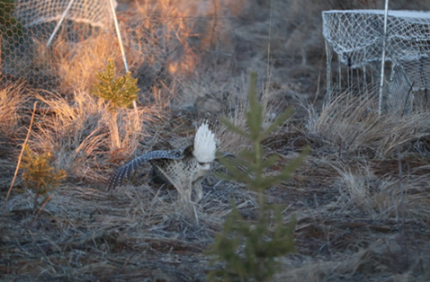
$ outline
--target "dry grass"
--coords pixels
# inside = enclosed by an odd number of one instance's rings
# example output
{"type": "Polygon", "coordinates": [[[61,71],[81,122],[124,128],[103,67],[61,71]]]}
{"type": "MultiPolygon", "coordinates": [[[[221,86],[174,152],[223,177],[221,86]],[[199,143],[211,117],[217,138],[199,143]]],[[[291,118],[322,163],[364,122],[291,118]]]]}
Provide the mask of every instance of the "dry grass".
{"type": "MultiPolygon", "coordinates": [[[[165,142],[177,148],[189,145],[197,127],[206,116],[206,107],[218,103],[210,115],[222,151],[233,153],[250,145],[217,122],[221,116],[227,116],[234,124],[244,126],[247,88],[246,68],[261,67],[259,88],[266,104],[266,121],[270,121],[289,104],[303,101],[291,100],[293,96],[316,93],[312,87],[292,87],[315,79],[317,70],[306,65],[319,60],[323,51],[312,57],[312,50],[318,39],[311,38],[300,55],[297,38],[315,22],[302,23],[317,13],[327,0],[307,11],[298,1],[256,1],[242,9],[227,6],[228,15],[255,16],[256,25],[247,28],[242,17],[233,37],[224,36],[225,28],[211,20],[202,27],[215,27],[214,32],[196,39],[195,26],[185,21],[187,15],[196,11],[196,2],[188,8],[166,6],[167,1],[157,1],[155,6],[142,4],[123,19],[121,28],[128,33],[127,25],[136,24],[135,33],[124,39],[133,75],[150,77],[151,83],[143,79],[138,82],[147,87],[140,94],[139,112],[127,108],[112,114],[104,102],[88,94],[96,79],[96,73],[104,68],[108,58],[114,58],[120,74],[123,70],[115,38],[105,32],[78,43],[57,42],[51,47],[56,60],[40,59],[34,62],[57,74],[59,83],[56,92],[30,92],[20,84],[2,87],[0,94],[0,201],[4,203],[5,195],[15,169],[17,156],[29,125],[29,104],[39,101],[29,145],[37,152],[53,152],[55,167],[66,170],[68,179],[56,190],[35,223],[32,211],[34,195],[17,181],[4,212],[0,216],[0,278],[4,280],[173,281],[203,281],[210,268],[203,252],[221,229],[225,217],[231,210],[230,201],[235,201],[244,219],[252,222],[257,212],[256,195],[239,184],[224,181],[211,174],[203,183],[204,198],[190,212],[177,205],[177,191],[171,187],[148,182],[148,166],[143,166],[129,183],[108,194],[105,190],[106,180],[117,167],[135,156],[165,142]],[[273,32],[273,83],[266,85],[267,27],[269,3],[275,3],[273,29],[284,22],[286,9],[295,21],[288,26],[290,40],[281,37],[281,29],[273,32]],[[287,63],[277,59],[286,45],[292,52],[285,55],[287,63]],[[155,19],[137,26],[145,13],[155,19]],[[166,42],[157,42],[157,34],[166,35],[166,42]],[[248,50],[232,38],[250,45],[248,50]],[[231,56],[221,57],[222,52],[232,52],[231,56]],[[239,62],[229,61],[224,58],[235,58],[239,62]],[[194,101],[197,96],[208,100],[194,101]],[[255,57],[245,57],[255,52],[255,57]],[[217,45],[219,38],[225,39],[217,45]]],[[[274,281],[429,281],[430,165],[429,114],[416,110],[409,114],[389,113],[379,117],[375,108],[377,101],[345,95],[336,99],[322,110],[315,104],[310,107],[306,120],[297,116],[263,141],[266,155],[276,154],[281,157],[275,169],[281,169],[306,146],[312,147],[310,155],[289,181],[267,190],[268,201],[282,207],[286,223],[294,213],[298,221],[295,231],[297,254],[281,258],[283,267],[274,281]]],[[[222,12],[216,5],[201,12],[213,15],[222,12]]],[[[355,7],[363,4],[354,1],[355,7]]]]}
{"type": "Polygon", "coordinates": [[[57,168],[65,170],[68,176],[77,179],[84,179],[92,181],[106,180],[103,171],[110,165],[129,157],[139,144],[147,135],[145,131],[144,123],[149,123],[161,117],[160,110],[157,106],[152,107],[140,108],[137,112],[133,109],[121,109],[116,112],[111,111],[108,104],[86,92],[74,92],[72,103],[56,94],[45,93],[44,96],[39,95],[35,97],[41,102],[41,106],[48,114],[40,117],[35,125],[37,129],[30,144],[34,150],[43,152],[48,151],[53,153],[56,159],[55,164],[57,168]]]}
{"type": "Polygon", "coordinates": [[[338,151],[340,155],[347,153],[366,154],[380,158],[391,158],[396,157],[396,152],[397,148],[408,151],[428,140],[429,134],[429,128],[428,123],[424,121],[430,117],[429,113],[415,112],[407,115],[397,112],[385,114],[379,118],[375,105],[379,102],[375,99],[359,98],[350,98],[347,94],[336,98],[333,102],[326,106],[322,112],[317,116],[311,115],[307,126],[310,134],[315,134],[334,149],[338,151]]]}
{"type": "Polygon", "coordinates": [[[24,86],[24,82],[16,82],[5,85],[0,91],[0,166],[3,172],[0,175],[0,189],[10,186],[16,165],[16,158],[18,154],[15,154],[14,146],[17,140],[21,140],[21,138],[25,138],[26,130],[22,125],[27,118],[29,120],[31,114],[23,110],[28,99],[27,95],[25,94],[26,90],[24,86]]]}
{"type": "MultiPolygon", "coordinates": [[[[52,117],[39,116],[39,125],[32,137],[32,145],[43,151],[46,145],[57,153],[56,166],[62,166],[73,176],[57,190],[37,221],[30,225],[33,194],[16,186],[1,219],[2,228],[6,231],[2,238],[5,261],[1,269],[10,278],[22,278],[37,274],[41,280],[55,277],[59,279],[107,279],[141,281],[145,279],[165,281],[203,281],[208,268],[208,258],[202,254],[221,227],[225,216],[230,210],[229,201],[233,200],[246,220],[253,220],[257,207],[255,195],[236,184],[222,181],[210,175],[203,185],[205,195],[201,203],[187,210],[177,204],[177,190],[168,187],[142,184],[142,176],[138,177],[139,182],[123,186],[113,192],[107,193],[102,180],[113,166],[107,161],[109,127],[103,118],[104,105],[95,98],[76,93],[74,98],[78,102],[68,109],[65,104],[57,104],[62,98],[54,96],[38,97],[46,106],[64,108],[52,117]]],[[[307,145],[312,145],[312,153],[288,183],[284,183],[268,190],[268,200],[284,207],[285,222],[294,212],[299,220],[295,232],[298,254],[282,258],[284,269],[278,273],[276,281],[406,281],[411,280],[426,281],[429,258],[428,235],[427,224],[430,220],[430,208],[428,166],[422,157],[425,147],[418,151],[403,138],[391,140],[391,146],[397,149],[389,154],[382,155],[379,143],[386,138],[372,127],[388,130],[407,127],[394,125],[395,115],[388,117],[368,114],[368,103],[359,98],[336,100],[317,116],[309,117],[308,122],[298,121],[287,125],[264,141],[266,153],[281,155],[280,168],[307,145]],[[349,139],[339,137],[350,134],[348,124],[355,127],[356,138],[349,139]],[[355,144],[340,151],[338,140],[355,144]],[[330,126],[338,129],[337,133],[327,130],[330,126]],[[372,118],[364,117],[357,113],[366,113],[372,118]]],[[[169,141],[177,148],[189,142],[195,129],[194,124],[185,118],[173,117],[162,123],[154,123],[152,142],[169,141]]],[[[218,125],[216,130],[222,149],[230,152],[245,146],[242,141],[218,125]]],[[[236,125],[242,123],[244,103],[231,114],[236,125]]],[[[411,113],[417,133],[427,116],[411,113]]],[[[397,121],[402,123],[403,117],[397,116],[397,121]]],[[[151,147],[147,142],[143,149],[151,147]]],[[[270,117],[271,107],[266,110],[270,117]]]]}
{"type": "Polygon", "coordinates": [[[23,107],[26,101],[26,98],[23,92],[25,91],[24,84],[23,82],[16,82],[5,86],[4,88],[0,89],[0,136],[3,138],[13,138],[17,135],[20,125],[20,117],[18,113],[20,107],[23,107]]]}
{"type": "MultiPolygon", "coordinates": [[[[108,33],[100,32],[100,33],[84,41],[76,42],[70,42],[57,40],[52,48],[52,52],[54,59],[53,64],[59,78],[59,91],[63,93],[72,93],[75,91],[88,91],[97,81],[97,73],[103,70],[109,59],[113,59],[117,68],[118,73],[124,73],[124,64],[121,55],[117,39],[114,35],[108,33]]],[[[128,61],[130,68],[134,68],[142,63],[143,58],[131,49],[128,55],[128,61]]]]}

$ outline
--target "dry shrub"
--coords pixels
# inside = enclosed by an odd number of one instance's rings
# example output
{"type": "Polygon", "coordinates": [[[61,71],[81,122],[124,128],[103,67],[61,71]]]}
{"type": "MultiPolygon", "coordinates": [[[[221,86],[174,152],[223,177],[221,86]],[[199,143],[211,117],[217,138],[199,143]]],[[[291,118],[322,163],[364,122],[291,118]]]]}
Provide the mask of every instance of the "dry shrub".
{"type": "MultiPolygon", "coordinates": [[[[107,134],[107,130],[103,130],[103,126],[98,127],[103,115],[103,108],[98,105],[97,100],[84,92],[75,92],[74,97],[74,103],[69,104],[66,100],[58,95],[53,94],[46,97],[37,97],[42,103],[54,116],[50,115],[44,116],[41,121],[34,125],[37,129],[34,138],[32,147],[38,151],[47,152],[52,151],[55,159],[54,165],[58,168],[65,170],[68,176],[83,178],[90,176],[89,169],[90,171],[89,163],[94,162],[100,157],[100,147],[104,146],[108,149],[107,134]]],[[[93,174],[90,178],[94,178],[93,174]]]]}
{"type": "Polygon", "coordinates": [[[336,182],[339,190],[338,204],[345,210],[355,210],[377,219],[399,218],[401,214],[405,214],[408,218],[428,218],[428,212],[425,207],[429,199],[425,195],[428,191],[428,181],[422,174],[429,168],[420,160],[428,154],[428,149],[425,145],[429,137],[430,127],[427,122],[430,117],[430,113],[414,112],[404,116],[401,111],[379,115],[375,109],[376,99],[368,98],[341,96],[336,98],[324,108],[319,116],[309,117],[307,134],[313,138],[321,139],[325,144],[319,154],[336,156],[321,161],[332,167],[338,172],[339,176],[336,182]]]}

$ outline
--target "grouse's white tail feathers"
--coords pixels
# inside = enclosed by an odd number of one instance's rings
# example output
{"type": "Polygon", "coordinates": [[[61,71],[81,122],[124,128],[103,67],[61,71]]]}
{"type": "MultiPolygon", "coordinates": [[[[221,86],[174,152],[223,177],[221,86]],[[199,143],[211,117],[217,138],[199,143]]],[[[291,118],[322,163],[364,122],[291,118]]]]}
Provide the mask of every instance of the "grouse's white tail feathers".
{"type": "Polygon", "coordinates": [[[215,161],[216,145],[215,136],[213,132],[209,128],[208,123],[203,123],[198,129],[194,141],[194,149],[193,154],[197,161],[203,163],[209,163],[215,161]]]}

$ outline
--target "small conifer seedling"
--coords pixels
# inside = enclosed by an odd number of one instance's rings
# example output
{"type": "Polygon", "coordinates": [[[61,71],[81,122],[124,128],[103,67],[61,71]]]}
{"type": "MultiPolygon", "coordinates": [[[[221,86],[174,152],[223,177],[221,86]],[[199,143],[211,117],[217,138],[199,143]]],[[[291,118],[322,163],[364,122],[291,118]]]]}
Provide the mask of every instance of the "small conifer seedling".
{"type": "MultiPolygon", "coordinates": [[[[120,131],[118,125],[119,114],[121,109],[131,106],[137,98],[137,94],[140,90],[137,86],[137,80],[132,77],[130,72],[127,72],[125,76],[118,76],[117,78],[115,74],[116,70],[114,60],[109,59],[106,70],[97,74],[99,81],[91,90],[92,94],[107,101],[109,104],[108,110],[109,109],[111,121],[110,123],[111,139],[115,149],[119,149],[123,147],[120,135],[120,131]]],[[[136,112],[135,119],[138,121],[139,117],[136,106],[135,108],[136,112]]]]}
{"type": "Polygon", "coordinates": [[[249,94],[249,109],[246,115],[246,131],[236,126],[227,120],[223,121],[228,129],[250,140],[253,145],[252,149],[239,151],[236,158],[231,159],[219,156],[220,161],[230,173],[219,175],[226,179],[245,183],[247,188],[257,193],[259,207],[256,221],[250,222],[245,221],[233,203],[233,210],[228,216],[224,224],[223,232],[215,236],[215,243],[210,246],[207,252],[213,258],[210,264],[221,263],[224,267],[211,271],[208,276],[208,281],[271,281],[279,265],[276,258],[285,255],[294,251],[293,233],[295,225],[295,217],[293,216],[288,224],[284,224],[281,209],[267,203],[264,192],[267,188],[288,180],[290,176],[297,168],[307,154],[308,149],[304,150],[300,155],[277,174],[266,175],[279,159],[275,155],[264,159],[261,141],[286,121],[292,113],[291,109],[279,116],[275,122],[263,129],[263,107],[258,101],[256,93],[256,73],[252,73],[249,94]]]}
{"type": "Polygon", "coordinates": [[[129,107],[137,98],[137,94],[139,90],[136,84],[137,80],[132,77],[130,72],[127,72],[126,75],[117,77],[115,75],[116,69],[114,61],[111,59],[109,59],[106,70],[97,74],[99,81],[96,85],[92,88],[91,93],[98,97],[110,102],[113,108],[118,108],[129,107]]]}
{"type": "Polygon", "coordinates": [[[28,145],[25,145],[22,160],[19,168],[23,170],[22,175],[23,182],[27,187],[35,192],[33,208],[34,214],[38,209],[38,198],[40,195],[45,196],[45,200],[43,201],[42,208],[49,200],[51,196],[47,194],[57,189],[62,180],[67,176],[64,170],[58,170],[54,168],[51,163],[52,159],[52,153],[37,154],[32,151],[28,145]]]}

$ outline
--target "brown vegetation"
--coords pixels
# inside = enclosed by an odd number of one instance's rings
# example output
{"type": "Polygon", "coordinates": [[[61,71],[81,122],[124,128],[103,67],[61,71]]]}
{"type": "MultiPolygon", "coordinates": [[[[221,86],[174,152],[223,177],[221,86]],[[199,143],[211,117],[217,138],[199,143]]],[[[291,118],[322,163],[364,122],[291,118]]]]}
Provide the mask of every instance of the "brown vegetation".
{"type": "MultiPolygon", "coordinates": [[[[129,183],[112,192],[106,192],[106,181],[116,168],[134,156],[150,150],[155,144],[166,142],[177,148],[189,144],[197,126],[207,117],[213,125],[222,151],[233,153],[249,145],[216,121],[224,115],[239,127],[244,124],[249,69],[259,72],[259,88],[268,123],[290,105],[296,106],[297,114],[263,142],[266,155],[280,155],[279,170],[307,146],[311,146],[311,153],[289,181],[267,189],[268,202],[281,206],[286,224],[294,213],[298,221],[294,233],[297,253],[281,258],[283,271],[277,274],[276,281],[430,281],[430,175],[430,136],[429,113],[423,112],[377,114],[377,100],[365,97],[339,97],[322,109],[324,49],[320,27],[321,9],[381,8],[381,3],[373,1],[350,1],[351,7],[340,1],[244,1],[213,1],[213,6],[199,7],[197,1],[162,1],[133,1],[134,9],[119,14],[130,68],[140,87],[137,112],[133,109],[120,109],[114,118],[104,102],[89,93],[110,57],[116,62],[118,73],[123,73],[121,57],[114,36],[103,32],[89,39],[72,43],[60,37],[48,51],[39,46],[38,53],[53,52],[33,63],[55,76],[55,86],[49,93],[19,81],[0,85],[0,203],[5,204],[0,216],[0,278],[4,280],[31,281],[59,280],[92,281],[204,281],[209,270],[208,259],[203,253],[221,227],[233,200],[246,220],[253,222],[258,208],[256,195],[238,183],[223,181],[211,174],[203,183],[204,197],[194,210],[191,218],[176,206],[177,190],[147,182],[148,167],[144,166],[129,183]],[[66,171],[67,178],[55,191],[35,222],[32,208],[35,195],[27,189],[19,175],[6,205],[5,200],[29,126],[34,101],[38,104],[29,141],[30,148],[37,153],[52,152],[54,168],[66,171]],[[169,34],[161,41],[158,34],[169,34]],[[267,63],[268,49],[272,60],[267,63]],[[184,20],[193,15],[193,21],[184,20]]],[[[393,2],[393,7],[409,8],[406,2],[398,0],[393,2]]],[[[425,4],[410,6],[416,9],[429,9],[425,4]]],[[[216,164],[214,171],[224,169],[216,164]]]]}

